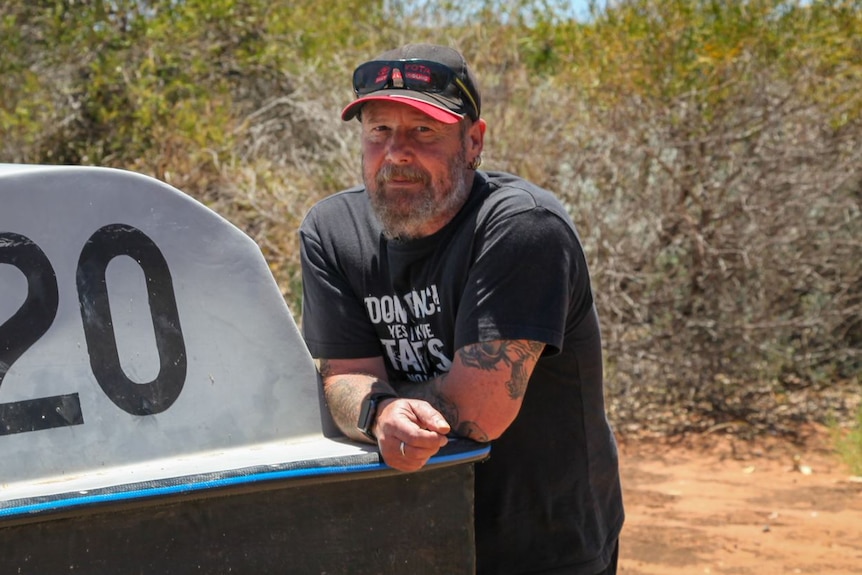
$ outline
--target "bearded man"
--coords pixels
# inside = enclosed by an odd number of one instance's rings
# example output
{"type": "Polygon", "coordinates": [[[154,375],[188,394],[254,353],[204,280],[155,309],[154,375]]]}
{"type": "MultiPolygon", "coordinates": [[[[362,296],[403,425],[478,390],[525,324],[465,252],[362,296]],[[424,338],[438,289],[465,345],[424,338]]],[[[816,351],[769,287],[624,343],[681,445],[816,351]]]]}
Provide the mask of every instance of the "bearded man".
{"type": "Polygon", "coordinates": [[[616,574],[618,541],[624,518],[616,443],[604,407],[601,338],[585,256],[575,228],[563,206],[551,193],[510,173],[478,171],[486,130],[477,83],[461,53],[448,47],[422,44],[399,47],[357,67],[353,76],[355,99],[341,112],[344,120],[360,119],[363,185],[326,198],[311,208],[300,229],[303,272],[303,336],[320,369],[327,405],[337,426],[349,438],[376,444],[386,464],[401,471],[418,471],[452,436],[492,443],[490,459],[475,465],[475,525],[478,574],[616,574]]]}

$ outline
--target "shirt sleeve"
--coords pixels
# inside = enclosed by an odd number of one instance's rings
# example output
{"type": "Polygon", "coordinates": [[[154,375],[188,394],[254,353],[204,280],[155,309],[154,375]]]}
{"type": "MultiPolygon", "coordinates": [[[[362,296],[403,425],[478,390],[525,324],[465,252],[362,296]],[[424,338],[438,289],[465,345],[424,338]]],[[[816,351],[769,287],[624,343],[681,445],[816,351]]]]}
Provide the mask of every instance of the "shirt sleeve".
{"type": "Polygon", "coordinates": [[[312,356],[317,358],[344,359],[381,356],[380,343],[364,311],[362,295],[354,292],[347,277],[347,264],[354,254],[346,253],[337,257],[332,249],[320,238],[313,213],[308,215],[300,228],[300,242],[303,285],[302,334],[312,356]]]}
{"type": "Polygon", "coordinates": [[[499,215],[489,218],[477,228],[477,252],[459,308],[455,344],[456,349],[469,344],[500,339],[526,339],[546,343],[546,355],[559,353],[567,326],[576,325],[589,312],[593,303],[585,257],[574,227],[563,213],[537,205],[525,209],[501,210],[499,215]]]}

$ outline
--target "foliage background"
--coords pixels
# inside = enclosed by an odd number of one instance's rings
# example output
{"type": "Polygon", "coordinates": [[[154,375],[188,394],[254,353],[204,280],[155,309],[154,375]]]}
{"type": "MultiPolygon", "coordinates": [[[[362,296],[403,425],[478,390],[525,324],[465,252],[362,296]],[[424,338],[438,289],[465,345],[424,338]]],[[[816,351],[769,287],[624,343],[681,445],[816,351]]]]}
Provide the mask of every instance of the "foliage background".
{"type": "Polygon", "coordinates": [[[555,192],[568,208],[587,248],[605,341],[611,417],[621,430],[793,433],[800,422],[832,420],[851,424],[859,402],[862,332],[862,4],[858,0],[798,1],[626,0],[591,6],[589,18],[573,21],[566,1],[476,0],[449,2],[326,0],[8,0],[0,5],[0,162],[113,166],[152,175],[200,199],[257,240],[297,320],[302,321],[296,228],[315,200],[356,183],[359,171],[356,125],[341,123],[338,111],[351,99],[350,72],[359,62],[395,45],[418,40],[449,44],[462,50],[478,74],[489,128],[483,167],[516,172],[555,192]]]}

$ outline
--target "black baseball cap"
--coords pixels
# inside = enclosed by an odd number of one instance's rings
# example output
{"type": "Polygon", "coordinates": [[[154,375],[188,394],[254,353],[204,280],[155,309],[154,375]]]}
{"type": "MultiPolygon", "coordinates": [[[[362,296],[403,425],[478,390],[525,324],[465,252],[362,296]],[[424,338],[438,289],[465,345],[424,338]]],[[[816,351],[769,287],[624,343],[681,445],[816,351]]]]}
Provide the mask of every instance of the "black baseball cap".
{"type": "Polygon", "coordinates": [[[481,101],[475,79],[461,53],[449,47],[429,44],[410,44],[386,52],[356,68],[353,77],[353,88],[357,99],[343,109],[341,119],[348,121],[358,116],[363,105],[369,101],[386,101],[402,103],[413,107],[444,123],[455,123],[468,116],[475,121],[480,117],[481,101]]]}

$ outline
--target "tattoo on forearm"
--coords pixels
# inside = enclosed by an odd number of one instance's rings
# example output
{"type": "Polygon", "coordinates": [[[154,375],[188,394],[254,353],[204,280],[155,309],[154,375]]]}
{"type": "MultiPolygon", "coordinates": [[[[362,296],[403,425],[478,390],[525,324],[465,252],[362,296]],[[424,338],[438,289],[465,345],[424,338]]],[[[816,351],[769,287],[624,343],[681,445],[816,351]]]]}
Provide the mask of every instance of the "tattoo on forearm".
{"type": "Polygon", "coordinates": [[[446,420],[453,428],[458,424],[460,417],[457,405],[442,393],[434,393],[434,397],[429,399],[429,403],[437,407],[438,411],[443,415],[446,420]]]}
{"type": "Polygon", "coordinates": [[[523,397],[529,378],[527,365],[536,361],[544,348],[544,344],[532,341],[508,340],[480,343],[463,347],[459,351],[460,359],[464,365],[487,371],[509,368],[510,376],[506,384],[510,398],[517,399],[523,397]]]}
{"type": "Polygon", "coordinates": [[[466,421],[459,424],[456,431],[461,437],[468,437],[479,442],[489,442],[489,436],[474,422],[466,421]]]}

